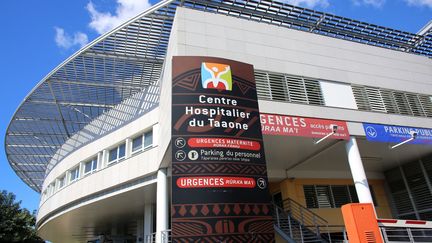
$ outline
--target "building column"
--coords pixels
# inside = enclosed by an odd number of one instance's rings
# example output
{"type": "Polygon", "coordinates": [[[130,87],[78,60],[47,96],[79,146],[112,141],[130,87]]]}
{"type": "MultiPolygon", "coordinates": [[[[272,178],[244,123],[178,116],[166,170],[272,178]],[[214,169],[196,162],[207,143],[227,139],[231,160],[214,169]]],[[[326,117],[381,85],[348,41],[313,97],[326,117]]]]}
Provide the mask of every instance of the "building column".
{"type": "Polygon", "coordinates": [[[348,157],[348,160],[351,172],[356,190],[358,197],[360,203],[372,203],[373,206],[373,201],[366,176],[361,158],[358,147],[357,142],[355,137],[351,136],[349,140],[345,145],[348,157]]]}
{"type": "Polygon", "coordinates": [[[129,158],[131,157],[132,149],[132,140],[131,138],[127,138],[125,141],[125,158],[129,158]]]}
{"type": "Polygon", "coordinates": [[[167,168],[160,168],[157,174],[157,181],[156,204],[156,242],[162,242],[162,231],[168,230],[168,193],[167,172],[167,168]]]}
{"type": "Polygon", "coordinates": [[[144,241],[144,232],[143,234],[144,225],[143,227],[144,223],[143,218],[138,218],[137,221],[136,238],[136,242],[139,243],[145,242],[144,241]]]}
{"type": "Polygon", "coordinates": [[[144,213],[144,220],[143,229],[144,235],[151,235],[153,232],[153,206],[151,203],[147,203],[145,204],[144,213]]]}
{"type": "Polygon", "coordinates": [[[103,168],[107,167],[108,156],[108,152],[109,153],[107,149],[103,149],[105,150],[102,150],[101,159],[101,168],[103,168]]]}
{"type": "Polygon", "coordinates": [[[97,170],[101,170],[103,167],[102,155],[102,151],[101,151],[97,153],[97,170]]]}

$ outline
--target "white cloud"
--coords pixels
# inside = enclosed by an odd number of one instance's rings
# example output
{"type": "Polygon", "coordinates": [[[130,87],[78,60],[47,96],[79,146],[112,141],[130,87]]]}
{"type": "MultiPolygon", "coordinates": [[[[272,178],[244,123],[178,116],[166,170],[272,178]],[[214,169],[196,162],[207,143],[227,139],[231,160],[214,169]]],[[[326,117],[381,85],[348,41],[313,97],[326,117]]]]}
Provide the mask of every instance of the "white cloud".
{"type": "Polygon", "coordinates": [[[88,42],[88,37],[85,33],[79,32],[75,32],[73,36],[70,35],[65,32],[63,28],[55,27],[56,34],[55,37],[55,41],[58,47],[65,48],[63,49],[68,49],[72,47],[73,46],[78,45],[81,47],[85,46],[88,42]]]}
{"type": "Polygon", "coordinates": [[[317,6],[325,8],[329,6],[329,4],[328,0],[283,0],[283,2],[288,4],[305,7],[312,8],[317,6]]]}
{"type": "Polygon", "coordinates": [[[89,26],[100,34],[104,33],[113,29],[126,21],[142,12],[151,6],[149,0],[116,0],[117,4],[115,14],[112,14],[108,12],[101,12],[96,9],[95,5],[91,1],[87,4],[86,8],[90,14],[91,18],[91,23],[90,21],[89,26]]]}
{"type": "Polygon", "coordinates": [[[418,6],[422,7],[425,6],[431,8],[432,8],[432,0],[406,0],[404,1],[408,3],[408,5],[413,6],[418,6]]]}
{"type": "Polygon", "coordinates": [[[353,3],[358,6],[363,5],[369,5],[378,8],[382,7],[385,4],[386,0],[352,0],[353,3]]]}

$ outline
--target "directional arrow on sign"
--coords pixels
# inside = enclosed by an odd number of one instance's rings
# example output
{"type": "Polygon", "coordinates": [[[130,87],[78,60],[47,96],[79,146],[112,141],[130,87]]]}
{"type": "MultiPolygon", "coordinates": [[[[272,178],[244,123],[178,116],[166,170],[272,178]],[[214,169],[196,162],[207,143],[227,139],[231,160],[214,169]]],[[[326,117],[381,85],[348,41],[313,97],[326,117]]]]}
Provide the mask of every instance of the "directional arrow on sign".
{"type": "Polygon", "coordinates": [[[366,130],[367,134],[371,137],[375,138],[377,136],[377,132],[376,131],[373,127],[369,126],[366,128],[366,130]]]}
{"type": "Polygon", "coordinates": [[[186,153],[184,151],[180,150],[175,153],[175,158],[179,161],[183,161],[186,157],[186,153]]]}
{"type": "Polygon", "coordinates": [[[267,188],[266,187],[266,182],[264,178],[261,178],[257,179],[257,186],[261,189],[267,188]]]}
{"type": "Polygon", "coordinates": [[[175,142],[175,146],[178,148],[183,148],[186,144],[186,140],[184,138],[180,137],[176,139],[175,142]]]}

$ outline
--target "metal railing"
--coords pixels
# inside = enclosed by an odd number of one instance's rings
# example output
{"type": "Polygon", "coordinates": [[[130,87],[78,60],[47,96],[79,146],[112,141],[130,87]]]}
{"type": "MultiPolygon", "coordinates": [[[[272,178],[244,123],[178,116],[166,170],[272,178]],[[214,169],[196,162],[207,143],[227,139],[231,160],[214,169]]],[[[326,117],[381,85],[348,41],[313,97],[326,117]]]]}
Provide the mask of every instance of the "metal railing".
{"type": "Polygon", "coordinates": [[[330,232],[328,226],[328,222],[324,219],[302,205],[298,203],[291,199],[287,199],[282,201],[282,205],[283,210],[289,214],[292,218],[296,220],[304,227],[315,234],[318,239],[320,239],[322,234],[327,236],[327,238],[331,240],[330,232]]]}
{"type": "Polygon", "coordinates": [[[348,242],[344,225],[329,225],[327,221],[307,208],[291,199],[286,199],[278,205],[274,204],[274,212],[276,231],[286,238],[288,237],[294,242],[304,242],[308,243],[317,242],[327,242],[331,243],[348,242]]]}
{"type": "Polygon", "coordinates": [[[170,243],[172,242],[171,235],[171,230],[166,230],[161,232],[161,237],[162,243],[170,243]]]}
{"type": "Polygon", "coordinates": [[[144,241],[142,242],[147,243],[154,243],[156,240],[156,234],[155,232],[149,235],[144,235],[144,241]]]}
{"type": "MultiPolygon", "coordinates": [[[[326,234],[322,234],[321,237],[328,242],[337,243],[349,243],[348,238],[346,230],[345,225],[328,225],[324,226],[319,226],[326,229],[330,233],[326,234]]],[[[324,232],[324,229],[322,229],[321,232],[324,232]]]]}
{"type": "Polygon", "coordinates": [[[380,228],[384,242],[388,243],[403,242],[432,242],[432,229],[430,228],[422,228],[400,227],[380,227],[380,228]]]}
{"type": "MultiPolygon", "coordinates": [[[[169,229],[170,230],[165,230],[161,232],[161,242],[159,243],[170,243],[172,242],[171,235],[171,230],[169,229]]],[[[154,233],[148,235],[144,235],[144,243],[156,243],[156,232],[152,232],[154,233]]]]}

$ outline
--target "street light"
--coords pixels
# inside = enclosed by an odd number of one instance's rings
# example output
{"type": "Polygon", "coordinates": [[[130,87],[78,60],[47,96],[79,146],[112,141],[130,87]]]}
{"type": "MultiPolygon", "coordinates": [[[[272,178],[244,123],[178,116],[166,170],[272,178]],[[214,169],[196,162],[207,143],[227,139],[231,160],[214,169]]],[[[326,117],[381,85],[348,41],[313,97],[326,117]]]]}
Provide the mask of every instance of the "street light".
{"type": "Polygon", "coordinates": [[[330,127],[332,130],[333,131],[322,138],[315,142],[315,144],[317,144],[323,141],[329,137],[337,132],[338,126],[339,125],[331,124],[330,127]]]}
{"type": "Polygon", "coordinates": [[[410,136],[412,136],[408,139],[397,144],[390,147],[390,149],[393,149],[400,146],[413,140],[416,139],[416,138],[418,134],[418,133],[414,131],[410,131],[410,136]]]}

